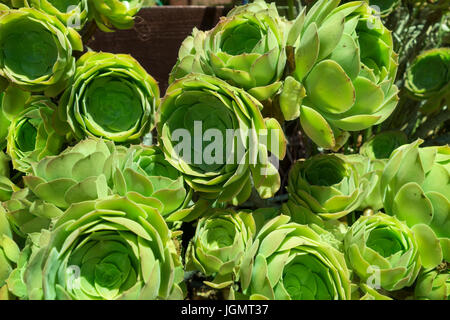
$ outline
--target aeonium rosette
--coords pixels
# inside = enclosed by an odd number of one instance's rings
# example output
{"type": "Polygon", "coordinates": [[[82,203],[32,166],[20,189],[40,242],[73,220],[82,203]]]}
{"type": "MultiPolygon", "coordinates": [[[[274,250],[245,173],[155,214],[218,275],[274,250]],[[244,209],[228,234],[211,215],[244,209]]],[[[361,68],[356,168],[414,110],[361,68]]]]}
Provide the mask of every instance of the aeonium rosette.
{"type": "Polygon", "coordinates": [[[444,95],[448,95],[450,79],[450,48],[438,48],[426,51],[417,56],[407,69],[405,87],[412,96],[418,99],[426,99],[444,95]]]}
{"type": "Polygon", "coordinates": [[[339,219],[356,210],[361,204],[367,194],[367,187],[368,183],[367,179],[360,177],[359,172],[352,162],[345,155],[337,154],[320,154],[305,160],[300,160],[294,164],[289,174],[288,188],[289,200],[298,206],[302,207],[307,211],[306,215],[309,216],[313,213],[324,219],[339,219]]]}
{"type": "Polygon", "coordinates": [[[8,9],[0,7],[0,23],[2,27],[0,33],[0,82],[3,76],[11,85],[7,88],[3,108],[15,108],[11,104],[23,104],[30,94],[22,91],[43,92],[48,96],[56,96],[66,87],[75,70],[75,59],[72,55],[73,50],[82,51],[83,49],[80,35],[74,29],[65,26],[55,17],[33,8],[8,9]]]}
{"type": "Polygon", "coordinates": [[[114,31],[113,28],[122,29],[131,29],[134,24],[134,17],[139,11],[144,4],[144,0],[131,0],[127,1],[119,0],[88,0],[90,14],[94,19],[99,29],[105,32],[110,32],[114,31]]]}
{"type": "Polygon", "coordinates": [[[29,299],[62,300],[91,300],[138,299],[146,300],[155,299],[182,299],[184,294],[179,284],[183,279],[183,269],[170,232],[163,218],[153,204],[155,199],[145,198],[137,194],[130,194],[126,197],[114,196],[108,199],[87,201],[75,204],[68,209],[57,221],[52,230],[48,244],[39,250],[27,264],[23,279],[29,299]]]}
{"type": "Polygon", "coordinates": [[[395,291],[412,285],[416,279],[422,266],[418,248],[418,243],[413,232],[409,229],[407,225],[395,218],[382,213],[378,213],[371,216],[362,216],[351,226],[344,239],[344,249],[347,260],[350,266],[362,282],[372,288],[380,289],[382,288],[388,291],[395,291]]]}
{"type": "Polygon", "coordinates": [[[19,171],[24,172],[30,171],[32,162],[38,162],[46,156],[59,154],[62,150],[65,138],[57,133],[52,126],[52,118],[55,111],[56,113],[56,107],[49,98],[41,96],[31,96],[23,108],[24,110],[17,115],[11,122],[7,139],[7,152],[11,157],[14,168],[19,171]]]}
{"type": "Polygon", "coordinates": [[[100,137],[119,143],[132,143],[137,141],[154,127],[155,113],[159,103],[159,89],[157,83],[153,77],[149,75],[137,61],[129,55],[98,52],[88,52],[78,59],[75,74],[70,86],[64,93],[60,101],[58,128],[64,132],[70,131],[79,140],[87,136],[100,137]]]}
{"type": "Polygon", "coordinates": [[[349,300],[351,296],[350,272],[348,268],[343,254],[331,244],[321,237],[324,230],[314,225],[310,226],[289,222],[290,217],[282,215],[269,221],[264,225],[256,236],[253,246],[246,254],[240,270],[241,274],[241,285],[243,294],[252,299],[299,300],[349,300]]]}
{"type": "Polygon", "coordinates": [[[295,21],[292,28],[298,35],[297,40],[293,42],[295,67],[286,81],[280,100],[280,105],[286,119],[294,119],[298,116],[305,132],[318,146],[336,151],[346,142],[349,136],[348,131],[359,131],[381,123],[394,111],[398,100],[398,90],[394,83],[398,65],[398,57],[393,48],[393,41],[391,33],[383,24],[372,8],[364,1],[353,1],[339,6],[339,0],[322,0],[316,2],[307,14],[304,10],[295,21]]]}
{"type": "Polygon", "coordinates": [[[232,286],[239,280],[239,272],[245,253],[250,249],[256,230],[256,225],[251,213],[242,211],[237,213],[232,210],[220,209],[211,210],[200,219],[197,225],[195,234],[189,244],[186,255],[186,270],[200,270],[204,275],[213,277],[211,281],[205,281],[206,284],[216,289],[221,289],[232,286]]]}
{"type": "Polygon", "coordinates": [[[418,140],[412,143],[401,146],[393,152],[383,172],[381,180],[381,189],[385,190],[383,200],[385,212],[396,217],[407,224],[413,231],[418,242],[423,266],[427,269],[437,267],[443,260],[450,261],[450,171],[450,146],[444,146],[419,148],[423,140],[418,140]],[[434,245],[431,249],[428,245],[430,240],[434,245]]]}
{"type": "Polygon", "coordinates": [[[160,143],[167,160],[182,173],[186,181],[202,198],[238,204],[248,199],[254,186],[262,198],[271,198],[280,187],[280,177],[278,171],[269,159],[269,151],[273,157],[283,159],[286,149],[286,141],[279,123],[271,118],[264,119],[261,113],[262,105],[252,96],[241,89],[233,87],[224,81],[214,77],[201,74],[191,74],[173,83],[168,89],[160,108],[161,115],[158,127],[160,143]]]}
{"type": "Polygon", "coordinates": [[[282,85],[281,81],[286,63],[286,53],[285,49],[287,37],[287,23],[278,14],[275,3],[268,5],[263,0],[258,0],[249,4],[235,7],[210,31],[204,32],[196,30],[183,42],[179,54],[178,61],[171,73],[171,82],[192,72],[209,74],[224,80],[233,85],[244,89],[260,101],[271,98],[282,85]]]}

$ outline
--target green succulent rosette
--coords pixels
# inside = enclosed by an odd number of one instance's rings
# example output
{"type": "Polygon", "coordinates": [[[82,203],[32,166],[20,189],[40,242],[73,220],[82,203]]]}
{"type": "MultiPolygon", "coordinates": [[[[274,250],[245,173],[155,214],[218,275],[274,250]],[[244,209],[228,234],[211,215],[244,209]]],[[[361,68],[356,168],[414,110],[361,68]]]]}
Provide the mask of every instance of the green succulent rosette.
{"type": "Polygon", "coordinates": [[[154,120],[156,110],[159,104],[159,89],[156,81],[142,67],[131,55],[96,52],[87,52],[77,62],[77,66],[71,86],[65,91],[60,101],[59,110],[62,130],[68,126],[75,137],[81,139],[87,136],[101,137],[119,143],[129,143],[138,141],[143,136],[154,126],[154,120]]]}
{"type": "Polygon", "coordinates": [[[385,131],[375,135],[368,140],[361,146],[360,150],[360,154],[370,158],[371,160],[380,159],[388,159],[394,150],[408,142],[407,137],[405,133],[401,131],[385,131]]]}
{"type": "Polygon", "coordinates": [[[7,139],[7,152],[11,157],[14,169],[23,172],[27,172],[31,170],[31,163],[40,161],[46,156],[55,155],[59,154],[62,150],[66,138],[56,133],[52,126],[52,119],[53,115],[56,110],[56,106],[47,98],[43,96],[32,96],[25,106],[23,111],[16,116],[11,122],[7,139]]]}
{"type": "Polygon", "coordinates": [[[0,8],[0,23],[1,27],[0,36],[0,76],[7,80],[11,84],[6,91],[3,101],[3,108],[13,108],[12,104],[23,105],[28,95],[21,90],[36,92],[44,92],[46,96],[56,96],[65,88],[75,69],[75,59],[72,55],[73,50],[82,51],[83,47],[80,36],[74,29],[66,27],[55,17],[33,8],[25,8],[6,10],[0,8]]]}
{"type": "Polygon", "coordinates": [[[450,89],[450,48],[437,48],[424,52],[415,58],[408,68],[406,73],[405,86],[409,93],[414,97],[420,99],[426,99],[447,94],[450,89]]]}
{"type": "Polygon", "coordinates": [[[250,249],[256,229],[256,225],[251,213],[242,211],[240,212],[234,212],[233,210],[217,209],[210,212],[199,220],[197,226],[194,236],[189,243],[186,255],[186,271],[201,271],[204,275],[213,277],[213,281],[205,281],[206,284],[216,289],[222,289],[231,286],[239,280],[239,272],[242,261],[246,251],[250,249]]]}
{"type": "Polygon", "coordinates": [[[5,214],[4,210],[0,205],[0,300],[7,300],[9,297],[6,281],[18,262],[20,250],[18,246],[14,241],[12,232],[5,214]]]}
{"type": "Polygon", "coordinates": [[[290,222],[288,216],[281,215],[271,220],[261,229],[256,237],[251,250],[246,254],[240,270],[241,276],[241,286],[244,294],[252,299],[299,300],[349,300],[351,296],[350,278],[350,272],[346,264],[344,256],[340,251],[321,238],[320,234],[324,230],[290,222]]]}
{"type": "Polygon", "coordinates": [[[268,4],[262,0],[258,0],[247,5],[235,7],[211,30],[205,33],[194,30],[193,34],[184,41],[180,50],[178,61],[173,70],[171,76],[172,80],[180,78],[193,71],[213,75],[247,91],[259,100],[265,100],[273,96],[283,84],[281,80],[286,63],[286,53],[285,48],[287,37],[287,24],[278,14],[275,3],[268,4]]]}
{"type": "Polygon", "coordinates": [[[275,119],[269,118],[263,119],[261,112],[262,106],[253,96],[238,88],[233,87],[224,81],[214,77],[200,74],[192,74],[173,83],[168,89],[166,95],[161,104],[158,128],[160,144],[168,162],[183,174],[186,182],[204,199],[213,199],[221,203],[228,202],[239,204],[248,199],[254,186],[262,198],[271,198],[280,188],[280,177],[277,169],[269,160],[269,151],[275,157],[283,159],[286,148],[286,141],[280,125],[275,119]]]}
{"type": "Polygon", "coordinates": [[[392,215],[405,222],[414,232],[419,245],[423,266],[428,269],[433,268],[440,264],[442,260],[450,261],[450,221],[449,217],[450,209],[450,150],[449,146],[419,148],[423,140],[418,140],[410,144],[404,145],[395,150],[391,156],[382,174],[381,187],[385,191],[383,200],[386,213],[392,215]],[[433,248],[429,248],[425,245],[432,241],[434,244],[433,248]]]}
{"type": "Polygon", "coordinates": [[[287,190],[289,194],[289,200],[298,206],[304,207],[305,215],[311,216],[311,212],[325,219],[338,219],[343,217],[356,210],[361,204],[367,194],[367,187],[368,181],[359,176],[359,172],[352,162],[344,156],[339,154],[321,154],[312,157],[306,160],[300,160],[296,162],[289,173],[287,190]]]}
{"type": "Polygon", "coordinates": [[[339,0],[326,1],[320,0],[307,13],[303,10],[291,27],[292,32],[300,35],[293,43],[294,48],[293,59],[295,67],[286,81],[286,90],[281,94],[280,105],[286,119],[293,119],[299,115],[301,124],[306,134],[319,146],[326,149],[337,150],[345,143],[349,135],[347,131],[359,131],[381,123],[394,111],[398,100],[398,89],[394,84],[399,58],[393,50],[393,42],[391,32],[384,27],[372,8],[362,1],[351,2],[338,6],[339,0]]]}
{"type": "Polygon", "coordinates": [[[146,197],[152,197],[160,200],[160,212],[168,221],[173,222],[185,219],[193,214],[194,209],[191,202],[193,193],[192,189],[187,186],[181,173],[176,169],[166,160],[162,151],[159,147],[153,146],[136,145],[130,147],[126,152],[113,174],[112,188],[114,193],[124,196],[129,192],[137,192],[146,197]]]}
{"type": "Polygon", "coordinates": [[[371,216],[361,216],[350,228],[344,239],[344,250],[349,265],[359,278],[361,282],[372,288],[377,289],[383,288],[388,291],[395,291],[412,285],[416,279],[422,266],[415,234],[402,222],[396,218],[382,213],[378,213],[371,216]]]}
{"type": "Polygon", "coordinates": [[[140,299],[144,300],[159,299],[183,299],[183,292],[179,285],[183,278],[183,269],[170,232],[163,218],[154,206],[152,199],[144,199],[136,194],[125,197],[115,196],[107,199],[82,202],[72,205],[54,225],[48,245],[40,249],[28,263],[24,275],[24,279],[29,299],[62,300],[93,300],[140,299]]]}
{"type": "Polygon", "coordinates": [[[119,157],[116,148],[112,142],[94,139],[87,139],[80,142],[73,147],[69,147],[59,155],[46,157],[32,166],[32,173],[23,178],[25,184],[40,200],[44,201],[47,205],[62,209],[66,209],[72,204],[79,202],[103,198],[111,194],[111,190],[108,183],[111,181],[113,169],[119,157]]]}
{"type": "Polygon", "coordinates": [[[424,270],[420,273],[415,286],[414,290],[415,296],[414,294],[415,299],[420,300],[449,300],[450,294],[450,271],[447,266],[444,270],[440,270],[434,269],[428,270],[424,270]]]}
{"type": "Polygon", "coordinates": [[[63,23],[67,26],[71,27],[78,31],[82,29],[88,20],[89,16],[88,15],[88,0],[25,0],[28,6],[35,8],[48,14],[56,17],[63,23]]]}
{"type": "Polygon", "coordinates": [[[139,11],[143,5],[144,0],[105,0],[101,1],[95,0],[87,0],[89,5],[90,10],[89,12],[95,21],[99,29],[105,32],[113,32],[114,28],[119,29],[131,29],[134,25],[134,17],[139,11]]]}

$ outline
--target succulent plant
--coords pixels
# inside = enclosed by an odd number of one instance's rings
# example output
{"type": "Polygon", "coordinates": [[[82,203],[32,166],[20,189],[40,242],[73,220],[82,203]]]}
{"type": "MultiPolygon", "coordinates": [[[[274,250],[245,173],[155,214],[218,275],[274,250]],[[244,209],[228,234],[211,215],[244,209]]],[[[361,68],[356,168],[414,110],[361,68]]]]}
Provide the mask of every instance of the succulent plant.
{"type": "Polygon", "coordinates": [[[339,0],[325,1],[317,1],[307,14],[303,10],[291,28],[300,36],[292,43],[295,48],[294,56],[295,66],[290,77],[286,78],[287,92],[282,92],[281,109],[287,119],[294,119],[299,116],[301,124],[306,134],[319,146],[327,149],[338,150],[346,141],[349,135],[347,131],[359,131],[381,123],[392,113],[397,104],[397,87],[393,84],[397,70],[397,56],[394,51],[391,33],[374,13],[367,3],[356,1],[338,6],[339,0]],[[287,105],[282,104],[285,100],[287,105]]]}
{"type": "Polygon", "coordinates": [[[2,50],[0,57],[0,76],[12,84],[7,88],[3,102],[3,108],[10,108],[10,104],[22,105],[28,99],[28,94],[20,89],[35,92],[44,92],[48,96],[56,96],[65,88],[75,69],[75,59],[72,55],[72,50],[83,51],[80,35],[74,29],[65,27],[56,17],[32,8],[8,9],[0,9],[0,23],[2,27],[0,34],[0,46],[2,50]]]}
{"type": "Polygon", "coordinates": [[[282,85],[281,79],[285,68],[286,60],[287,23],[278,14],[275,3],[268,4],[262,0],[258,0],[245,5],[236,7],[211,30],[205,33],[194,29],[193,35],[184,41],[179,52],[179,59],[172,72],[171,81],[183,77],[193,71],[213,75],[247,91],[259,100],[266,100],[273,96],[282,85]]]}
{"type": "Polygon", "coordinates": [[[128,1],[118,0],[105,0],[101,1],[95,0],[88,0],[90,16],[94,18],[99,29],[105,32],[110,32],[114,31],[113,28],[120,29],[131,29],[134,24],[134,17],[140,10],[145,0],[132,0],[128,1]]]}
{"type": "MultiPolygon", "coordinates": [[[[148,13],[138,16],[140,8],[156,4],[155,0],[0,0],[0,300],[164,300],[168,299],[309,300],[450,300],[450,151],[447,126],[450,100],[449,0],[311,0],[268,3],[263,0],[248,1],[229,10],[212,29],[197,28],[182,42],[163,100],[156,80],[131,55],[91,51],[98,46],[98,33],[129,29],[123,35],[142,31],[148,13]]],[[[199,314],[191,307],[182,309],[181,314],[199,314]]],[[[241,307],[235,313],[246,313],[241,307]]]]}
{"type": "Polygon", "coordinates": [[[170,232],[162,217],[149,199],[142,202],[135,202],[132,196],[124,197],[114,196],[108,199],[87,201],[73,205],[56,222],[52,230],[48,245],[41,248],[27,264],[24,279],[29,299],[64,300],[71,299],[75,300],[150,299],[183,299],[183,292],[179,285],[183,278],[183,269],[170,232]]]}
{"type": "Polygon", "coordinates": [[[410,94],[414,97],[420,99],[425,99],[448,93],[450,80],[450,48],[438,48],[426,51],[416,57],[407,70],[406,77],[405,86],[410,94]]]}
{"type": "Polygon", "coordinates": [[[383,196],[384,190],[381,189],[381,178],[387,159],[374,159],[358,154],[352,154],[350,155],[345,155],[346,160],[355,167],[361,180],[365,181],[365,195],[356,211],[361,211],[367,214],[374,213],[383,208],[383,196]]]}
{"type": "Polygon", "coordinates": [[[189,244],[186,255],[186,271],[198,270],[207,276],[214,276],[213,281],[205,281],[206,284],[217,289],[221,289],[232,285],[239,280],[239,271],[245,252],[250,249],[256,229],[256,225],[251,213],[247,212],[235,212],[231,210],[217,209],[210,212],[199,220],[194,237],[189,244]]]}
{"type": "Polygon", "coordinates": [[[369,5],[377,11],[381,17],[385,17],[392,13],[401,3],[401,0],[365,0],[369,5]]]}
{"type": "Polygon", "coordinates": [[[213,199],[222,202],[242,203],[249,198],[252,188],[252,183],[262,198],[271,198],[280,187],[280,177],[275,167],[269,160],[269,150],[275,157],[283,159],[286,148],[286,142],[280,124],[272,118],[263,119],[261,113],[262,105],[251,95],[217,78],[201,74],[192,74],[173,83],[168,89],[160,108],[161,115],[158,130],[161,146],[168,162],[182,173],[187,183],[205,199],[213,199]],[[182,138],[183,142],[175,143],[182,138]]]}
{"type": "MultiPolygon", "coordinates": [[[[392,298],[388,296],[377,291],[377,289],[363,283],[359,283],[359,287],[364,294],[358,299],[361,300],[393,300],[392,298]]],[[[351,300],[355,300],[357,299],[353,299],[351,300]]]]}
{"type": "Polygon", "coordinates": [[[416,239],[413,232],[403,223],[396,218],[382,213],[378,213],[370,216],[362,216],[351,226],[344,239],[344,249],[346,257],[350,267],[357,275],[362,283],[373,289],[384,289],[390,291],[398,290],[412,285],[416,279],[422,266],[416,239]]]}
{"type": "Polygon", "coordinates": [[[0,152],[0,176],[9,177],[10,173],[10,169],[9,165],[10,159],[6,154],[1,151],[0,152]]]}
{"type": "Polygon", "coordinates": [[[49,156],[44,158],[32,167],[32,174],[24,177],[24,182],[33,193],[41,200],[57,208],[63,209],[67,209],[71,204],[88,200],[92,200],[105,197],[111,194],[108,182],[111,181],[112,173],[117,156],[116,149],[112,142],[94,139],[86,139],[73,147],[69,147],[60,154],[55,156],[49,156]]]}
{"type": "Polygon", "coordinates": [[[443,259],[449,262],[450,258],[450,222],[449,218],[450,208],[450,150],[449,146],[418,148],[422,141],[418,140],[413,143],[401,146],[393,152],[383,172],[381,180],[381,187],[384,192],[383,200],[385,212],[403,221],[413,230],[419,246],[423,266],[428,269],[439,265],[443,259]],[[426,246],[431,240],[434,244],[433,249],[426,246]]]}
{"type": "Polygon", "coordinates": [[[357,168],[345,156],[338,154],[320,154],[312,157],[306,160],[300,160],[295,163],[289,174],[288,186],[289,200],[298,206],[306,208],[306,213],[311,212],[325,219],[339,219],[356,210],[361,204],[367,194],[367,189],[368,181],[360,177],[357,168]]]}
{"type": "Polygon", "coordinates": [[[51,124],[56,107],[48,98],[41,96],[32,96],[24,107],[24,110],[17,115],[12,121],[9,127],[9,133],[7,139],[7,152],[11,157],[14,169],[23,172],[28,172],[31,168],[31,163],[39,161],[46,156],[59,154],[62,151],[65,138],[56,133],[51,124]]]}
{"type": "Polygon", "coordinates": [[[159,103],[159,89],[157,83],[141,66],[131,55],[106,53],[88,52],[78,59],[75,74],[70,87],[65,91],[60,101],[59,110],[60,119],[59,126],[62,132],[71,131],[78,140],[88,136],[101,137],[119,143],[132,143],[138,141],[154,126],[154,116],[159,103]]]}
{"type": "Polygon", "coordinates": [[[13,193],[17,188],[13,182],[8,178],[0,175],[0,201],[8,201],[13,193]]]}

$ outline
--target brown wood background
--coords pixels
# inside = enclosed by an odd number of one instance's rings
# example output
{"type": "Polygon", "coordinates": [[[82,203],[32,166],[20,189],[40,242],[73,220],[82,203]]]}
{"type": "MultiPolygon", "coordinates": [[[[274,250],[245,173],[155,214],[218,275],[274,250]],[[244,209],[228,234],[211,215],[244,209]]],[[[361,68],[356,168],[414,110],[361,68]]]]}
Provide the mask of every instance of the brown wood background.
{"type": "Polygon", "coordinates": [[[216,24],[221,16],[226,14],[226,9],[222,7],[188,6],[162,6],[162,7],[143,8],[136,17],[134,29],[128,30],[119,30],[113,33],[107,33],[97,30],[86,45],[93,50],[106,52],[131,54],[159,83],[161,91],[161,96],[163,96],[167,87],[168,76],[177,59],[178,51],[181,43],[191,32],[194,27],[204,30],[209,30],[216,24]]]}

